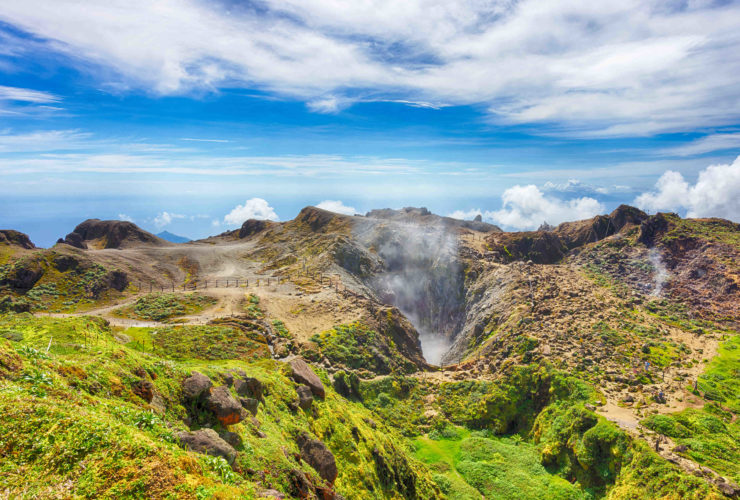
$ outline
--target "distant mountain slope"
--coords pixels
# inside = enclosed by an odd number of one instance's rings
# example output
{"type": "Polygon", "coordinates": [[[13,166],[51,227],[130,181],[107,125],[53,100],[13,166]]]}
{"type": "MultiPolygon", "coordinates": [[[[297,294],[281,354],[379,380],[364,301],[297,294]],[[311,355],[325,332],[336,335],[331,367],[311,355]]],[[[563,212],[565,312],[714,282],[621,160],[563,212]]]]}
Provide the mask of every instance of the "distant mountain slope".
{"type": "Polygon", "coordinates": [[[161,246],[166,244],[164,240],[140,228],[131,222],[114,220],[102,221],[98,219],[88,219],[80,224],[63,239],[59,239],[57,243],[61,243],[84,249],[89,248],[98,249],[127,248],[145,245],[150,246],[161,246]]]}
{"type": "Polygon", "coordinates": [[[192,240],[189,238],[174,234],[167,231],[163,231],[156,234],[156,236],[167,241],[174,243],[186,243],[192,240]]]}

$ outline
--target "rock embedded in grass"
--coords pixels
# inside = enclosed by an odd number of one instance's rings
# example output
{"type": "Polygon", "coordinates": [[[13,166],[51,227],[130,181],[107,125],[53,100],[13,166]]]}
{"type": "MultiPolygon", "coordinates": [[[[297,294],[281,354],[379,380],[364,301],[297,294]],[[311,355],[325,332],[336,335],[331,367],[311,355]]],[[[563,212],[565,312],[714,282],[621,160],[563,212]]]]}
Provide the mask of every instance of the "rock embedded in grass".
{"type": "Polygon", "coordinates": [[[308,434],[304,432],[297,437],[296,441],[300,449],[301,458],[317,471],[321,478],[332,484],[336,479],[338,472],[334,455],[329,450],[323,442],[311,438],[308,434]]]}
{"type": "Polygon", "coordinates": [[[238,395],[253,398],[259,400],[263,400],[264,388],[262,382],[255,378],[248,377],[243,379],[238,379],[234,381],[234,387],[238,395]]]}
{"type": "Polygon", "coordinates": [[[211,389],[206,399],[206,406],[214,414],[221,424],[225,426],[237,424],[242,420],[242,405],[235,399],[231,395],[227,386],[221,386],[211,389]]]}
{"type": "Polygon", "coordinates": [[[192,372],[190,377],[185,379],[182,384],[182,388],[183,396],[186,401],[194,401],[198,399],[212,387],[212,382],[208,377],[198,372],[192,372]]]}
{"type": "Polygon", "coordinates": [[[249,412],[252,416],[256,416],[259,404],[259,400],[252,398],[240,398],[240,402],[242,407],[249,412]]]}
{"type": "Polygon", "coordinates": [[[233,464],[237,454],[236,450],[227,442],[223,439],[213,429],[201,429],[193,432],[180,432],[177,436],[181,443],[185,445],[189,450],[196,452],[224,458],[230,465],[233,464]]]}
{"type": "Polygon", "coordinates": [[[309,386],[313,394],[323,400],[325,396],[325,389],[321,381],[304,360],[300,358],[295,358],[289,362],[293,379],[302,384],[309,386]]]}
{"type": "Polygon", "coordinates": [[[305,385],[302,385],[298,387],[297,386],[296,390],[298,397],[298,406],[302,409],[306,410],[310,408],[313,401],[313,397],[312,393],[311,388],[305,385]]]}

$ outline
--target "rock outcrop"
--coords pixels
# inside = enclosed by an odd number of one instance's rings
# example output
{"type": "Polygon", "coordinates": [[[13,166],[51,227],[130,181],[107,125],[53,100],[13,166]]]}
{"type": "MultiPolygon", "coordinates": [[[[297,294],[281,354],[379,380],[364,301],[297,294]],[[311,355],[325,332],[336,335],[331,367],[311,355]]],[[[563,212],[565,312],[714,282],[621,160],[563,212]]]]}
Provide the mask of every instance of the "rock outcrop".
{"type": "Polygon", "coordinates": [[[300,358],[294,358],[289,363],[293,379],[297,382],[305,385],[309,387],[314,395],[322,399],[325,397],[325,389],[319,377],[315,374],[304,360],[300,358]]]}
{"type": "Polygon", "coordinates": [[[224,458],[230,465],[233,464],[237,454],[236,450],[227,442],[219,436],[217,432],[212,429],[202,429],[192,432],[180,432],[177,436],[181,443],[185,445],[188,450],[200,453],[224,458]]]}
{"type": "Polygon", "coordinates": [[[205,400],[206,406],[215,416],[223,426],[238,424],[242,419],[242,405],[230,395],[229,388],[225,386],[221,386],[211,389],[205,400]]]}
{"type": "Polygon", "coordinates": [[[331,484],[333,484],[336,479],[338,472],[334,456],[322,442],[311,438],[308,434],[302,433],[297,437],[296,441],[299,447],[301,458],[318,472],[319,476],[331,484]]]}
{"type": "Polygon", "coordinates": [[[92,248],[99,249],[117,249],[141,246],[164,246],[170,243],[140,228],[131,222],[112,220],[102,221],[98,219],[88,219],[79,225],[63,239],[59,239],[57,243],[65,244],[82,249],[92,248]]]}
{"type": "Polygon", "coordinates": [[[192,372],[190,376],[183,381],[182,386],[182,391],[183,397],[186,401],[191,402],[200,398],[210,390],[212,386],[211,380],[206,376],[198,372],[192,372]]]}
{"type": "Polygon", "coordinates": [[[0,230],[0,244],[10,245],[15,246],[26,249],[32,249],[36,248],[27,235],[21,232],[13,230],[0,230]]]}
{"type": "Polygon", "coordinates": [[[313,397],[312,392],[310,387],[303,385],[296,388],[296,390],[298,397],[298,406],[302,409],[306,410],[310,408],[313,402],[313,397]]]}

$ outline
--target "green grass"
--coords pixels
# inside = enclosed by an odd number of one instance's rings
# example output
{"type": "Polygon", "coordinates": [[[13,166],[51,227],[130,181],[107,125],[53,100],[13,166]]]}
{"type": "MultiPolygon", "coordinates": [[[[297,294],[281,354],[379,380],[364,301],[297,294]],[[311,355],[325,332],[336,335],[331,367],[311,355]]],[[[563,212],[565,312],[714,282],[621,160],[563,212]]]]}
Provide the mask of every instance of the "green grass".
{"type": "Polygon", "coordinates": [[[139,298],[134,304],[113,310],[113,314],[119,317],[158,321],[164,321],[181,316],[197,314],[217,302],[215,298],[198,293],[178,294],[172,293],[168,294],[149,294],[139,298]]]}
{"type": "Polygon", "coordinates": [[[295,435],[305,431],[324,442],[336,458],[339,474],[334,489],[348,499],[435,498],[441,498],[428,470],[413,457],[407,441],[361,404],[348,401],[332,389],[324,372],[318,371],[328,390],[325,400],[314,400],[311,411],[291,410],[290,405],[296,398],[296,386],[284,364],[268,359],[243,361],[240,351],[230,359],[202,359],[186,356],[193,348],[186,332],[206,334],[204,329],[168,328],[168,350],[176,350],[183,356],[175,358],[141,350],[136,343],[152,337],[151,328],[127,331],[134,340],[128,344],[116,342],[116,335],[104,321],[90,318],[36,318],[28,314],[0,315],[0,328],[16,340],[0,339],[0,485],[0,491],[12,498],[168,498],[172,499],[233,498],[254,499],[259,488],[273,488],[287,493],[291,491],[290,470],[301,470],[317,485],[321,480],[309,465],[296,459],[295,435]],[[225,372],[236,368],[264,382],[265,397],[258,410],[259,432],[250,420],[228,427],[243,439],[233,471],[222,460],[184,451],[173,438],[177,431],[187,429],[183,421],[188,411],[182,404],[180,384],[192,369],[204,373],[220,386],[225,372]],[[144,378],[152,383],[163,407],[157,411],[132,391],[134,383],[144,378]],[[48,339],[54,339],[47,353],[48,339]]]}
{"type": "Polygon", "coordinates": [[[437,481],[446,487],[448,496],[453,499],[481,499],[482,495],[488,498],[515,499],[577,499],[586,498],[586,494],[576,485],[572,484],[560,477],[550,474],[542,465],[537,447],[518,438],[489,437],[483,432],[471,432],[460,428],[457,438],[436,440],[423,436],[415,439],[416,456],[445,478],[437,481]]]}
{"type": "Polygon", "coordinates": [[[678,413],[667,415],[653,415],[642,421],[643,425],[655,431],[670,437],[679,445],[684,445],[688,449],[681,454],[740,483],[740,425],[736,419],[740,409],[740,336],[735,336],[720,345],[718,354],[708,365],[698,381],[698,389],[710,403],[702,409],[688,409],[678,413]]]}
{"type": "Polygon", "coordinates": [[[363,369],[374,373],[385,374],[393,372],[407,372],[414,371],[415,366],[410,362],[400,355],[392,339],[382,336],[361,322],[335,326],[329,330],[313,336],[311,340],[317,344],[321,353],[334,363],[339,363],[349,368],[356,369],[363,369]]]}
{"type": "Polygon", "coordinates": [[[179,325],[156,328],[131,327],[122,332],[132,338],[131,347],[147,352],[157,353],[165,358],[178,360],[193,359],[213,360],[230,359],[252,360],[269,357],[269,349],[265,340],[259,332],[246,333],[240,329],[228,326],[208,325],[179,325]]]}

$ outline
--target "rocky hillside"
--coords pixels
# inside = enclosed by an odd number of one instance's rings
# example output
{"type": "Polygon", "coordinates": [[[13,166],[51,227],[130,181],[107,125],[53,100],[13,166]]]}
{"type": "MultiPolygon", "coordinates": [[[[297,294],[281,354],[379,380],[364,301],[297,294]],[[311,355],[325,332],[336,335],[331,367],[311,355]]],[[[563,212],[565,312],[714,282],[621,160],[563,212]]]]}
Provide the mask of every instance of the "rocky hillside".
{"type": "Polygon", "coordinates": [[[115,220],[102,221],[98,219],[89,219],[78,225],[64,239],[60,238],[57,243],[68,245],[83,249],[91,248],[96,249],[118,249],[144,245],[153,246],[163,246],[169,244],[164,240],[143,230],[131,222],[115,220]]]}
{"type": "Polygon", "coordinates": [[[422,208],[386,209],[348,217],[308,206],[288,222],[246,220],[240,229],[184,245],[172,245],[127,223],[87,221],[53,249],[37,249],[20,232],[0,231],[0,335],[6,339],[0,355],[0,401],[9,419],[0,430],[0,454],[17,473],[0,477],[0,486],[13,494],[39,498],[66,496],[224,498],[544,498],[736,498],[740,492],[737,328],[740,320],[740,225],[719,219],[682,219],[674,214],[650,215],[623,205],[610,214],[522,233],[508,233],[486,223],[439,217],[422,208]],[[81,410],[92,424],[86,432],[67,423],[81,410]]]}

